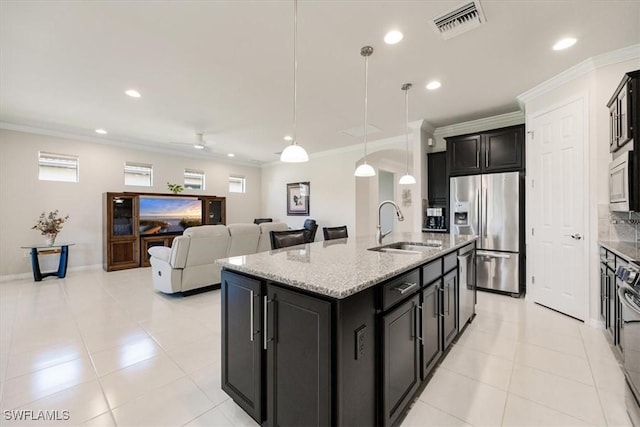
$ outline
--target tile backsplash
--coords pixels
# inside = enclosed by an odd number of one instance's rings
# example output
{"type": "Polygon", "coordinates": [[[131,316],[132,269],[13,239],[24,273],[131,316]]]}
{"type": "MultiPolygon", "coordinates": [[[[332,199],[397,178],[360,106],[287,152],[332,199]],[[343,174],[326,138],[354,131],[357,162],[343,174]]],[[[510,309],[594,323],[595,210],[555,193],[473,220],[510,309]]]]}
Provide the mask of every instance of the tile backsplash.
{"type": "Polygon", "coordinates": [[[640,213],[636,212],[610,212],[608,204],[600,204],[598,207],[598,240],[612,241],[637,242],[640,240],[640,213]]]}

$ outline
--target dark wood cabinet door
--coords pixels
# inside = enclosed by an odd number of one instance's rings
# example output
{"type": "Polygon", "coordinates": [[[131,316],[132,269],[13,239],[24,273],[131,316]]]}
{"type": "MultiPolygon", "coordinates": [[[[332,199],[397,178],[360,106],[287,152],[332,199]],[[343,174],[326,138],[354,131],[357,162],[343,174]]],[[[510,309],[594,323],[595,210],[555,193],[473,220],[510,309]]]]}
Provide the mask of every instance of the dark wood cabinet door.
{"type": "Polygon", "coordinates": [[[262,314],[261,282],[251,278],[223,270],[221,278],[222,348],[222,389],[255,420],[259,423],[263,421],[262,364],[262,335],[260,329],[262,314]]]}
{"type": "Polygon", "coordinates": [[[331,377],[331,304],[326,301],[270,285],[268,289],[267,312],[267,380],[267,426],[328,426],[332,425],[331,412],[331,398],[332,394],[331,377]]]}
{"type": "Polygon", "coordinates": [[[447,143],[448,163],[449,175],[462,175],[467,174],[480,173],[481,169],[481,160],[480,158],[482,138],[480,134],[475,135],[468,135],[456,137],[446,138],[447,143]]]}
{"type": "Polygon", "coordinates": [[[601,319],[606,326],[607,301],[607,278],[606,280],[607,271],[606,264],[602,263],[600,265],[600,306],[599,310],[601,319]]]}
{"type": "Polygon", "coordinates": [[[616,303],[617,299],[616,295],[615,282],[615,273],[611,270],[607,269],[607,276],[606,280],[607,290],[607,305],[608,307],[607,311],[606,328],[610,339],[614,344],[617,340],[615,316],[616,318],[616,303]]]}
{"type": "Polygon", "coordinates": [[[428,201],[430,206],[438,206],[447,207],[448,191],[448,182],[446,164],[446,152],[429,153],[427,156],[428,201]]]}
{"type": "Polygon", "coordinates": [[[482,168],[484,172],[492,172],[496,171],[520,169],[523,167],[524,126],[516,126],[488,132],[483,134],[483,143],[481,157],[483,160],[482,168]]]}
{"type": "Polygon", "coordinates": [[[422,346],[422,373],[421,378],[425,379],[441,356],[442,352],[442,343],[440,329],[440,289],[442,281],[440,280],[430,285],[423,291],[422,296],[421,310],[422,316],[421,328],[422,346]]]}
{"type": "Polygon", "coordinates": [[[394,425],[398,418],[406,407],[412,400],[414,394],[420,383],[420,372],[419,349],[417,336],[418,332],[418,313],[419,295],[416,295],[382,317],[382,353],[383,367],[382,390],[382,425],[389,426],[394,425]]]}
{"type": "Polygon", "coordinates": [[[458,283],[457,271],[452,271],[443,278],[442,289],[442,303],[443,325],[443,349],[446,350],[456,336],[458,331],[458,327],[457,322],[458,318],[457,313],[457,304],[456,304],[458,292],[457,287],[458,283]]]}

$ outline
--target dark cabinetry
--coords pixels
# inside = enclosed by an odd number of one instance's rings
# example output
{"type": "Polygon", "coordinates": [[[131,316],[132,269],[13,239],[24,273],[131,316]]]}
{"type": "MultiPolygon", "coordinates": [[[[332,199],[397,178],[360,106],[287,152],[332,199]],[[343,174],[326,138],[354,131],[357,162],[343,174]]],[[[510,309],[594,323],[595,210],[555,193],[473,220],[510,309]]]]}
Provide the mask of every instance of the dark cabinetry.
{"type": "Polygon", "coordinates": [[[446,138],[447,146],[447,163],[449,176],[520,170],[524,168],[524,125],[518,125],[485,132],[446,138]]]}
{"type": "Polygon", "coordinates": [[[638,95],[638,82],[640,75],[640,69],[639,70],[625,74],[606,106],[609,108],[610,136],[609,144],[611,152],[615,152],[629,142],[634,139],[634,134],[640,124],[640,98],[638,95]]]}
{"type": "Polygon", "coordinates": [[[448,182],[446,164],[446,152],[438,152],[436,153],[429,153],[427,156],[427,170],[428,202],[430,207],[447,207],[448,203],[448,182]]]}
{"type": "Polygon", "coordinates": [[[418,318],[419,295],[416,294],[396,308],[382,316],[381,322],[382,326],[383,371],[382,386],[382,392],[384,425],[393,425],[408,404],[413,400],[413,396],[420,383],[420,350],[418,333],[419,327],[418,318]]]}
{"type": "Polygon", "coordinates": [[[267,311],[266,322],[266,371],[267,426],[306,426],[313,425],[328,426],[332,424],[331,417],[331,306],[329,302],[273,286],[267,286],[268,299],[264,302],[267,311]]]}
{"type": "Polygon", "coordinates": [[[331,304],[326,301],[283,289],[274,285],[267,285],[262,281],[224,270],[222,276],[222,388],[250,415],[259,423],[266,421],[266,425],[331,425],[331,304]]]}
{"type": "Polygon", "coordinates": [[[443,352],[443,343],[440,325],[441,311],[441,298],[442,280],[439,279],[426,287],[422,292],[422,300],[421,309],[422,319],[421,323],[422,351],[422,379],[426,378],[436,364],[443,352]]]}
{"type": "Polygon", "coordinates": [[[260,423],[263,418],[262,393],[262,366],[263,334],[261,321],[263,312],[262,295],[262,285],[261,281],[225,271],[221,281],[222,345],[222,387],[225,392],[254,419],[260,423]]]}
{"type": "Polygon", "coordinates": [[[140,263],[139,253],[138,196],[116,193],[104,193],[103,198],[103,268],[108,271],[138,267],[140,263]]]}
{"type": "Polygon", "coordinates": [[[147,250],[151,247],[160,245],[170,246],[173,240],[179,233],[163,233],[142,235],[140,231],[140,219],[139,214],[141,196],[149,196],[165,198],[180,197],[192,197],[202,201],[202,217],[203,223],[208,225],[225,224],[226,218],[226,198],[216,196],[191,196],[148,193],[103,193],[103,268],[107,271],[149,266],[149,258],[147,250]]]}
{"type": "Polygon", "coordinates": [[[458,294],[457,285],[458,278],[457,274],[457,270],[453,270],[444,277],[442,281],[442,302],[443,336],[444,341],[443,346],[446,349],[451,343],[458,333],[458,327],[457,322],[458,318],[457,311],[457,298],[458,294]]]}

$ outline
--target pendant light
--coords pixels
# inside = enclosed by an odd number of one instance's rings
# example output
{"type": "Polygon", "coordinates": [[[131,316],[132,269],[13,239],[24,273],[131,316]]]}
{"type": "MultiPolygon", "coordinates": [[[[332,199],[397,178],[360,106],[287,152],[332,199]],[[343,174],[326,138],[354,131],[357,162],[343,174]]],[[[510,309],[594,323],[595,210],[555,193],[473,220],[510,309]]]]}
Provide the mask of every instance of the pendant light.
{"type": "Polygon", "coordinates": [[[367,106],[368,72],[368,58],[373,52],[373,47],[369,46],[365,46],[361,48],[361,54],[365,59],[365,85],[364,108],[364,159],[363,164],[359,165],[356,170],[354,174],[357,177],[370,177],[376,175],[374,168],[366,162],[367,148],[367,106]]]}
{"type": "Polygon", "coordinates": [[[411,83],[406,83],[401,88],[405,93],[405,100],[406,122],[406,174],[401,177],[398,184],[405,185],[415,184],[416,180],[413,176],[409,174],[409,115],[408,92],[412,85],[411,83]]]}
{"type": "Polygon", "coordinates": [[[297,0],[294,0],[294,70],[293,75],[294,79],[293,102],[293,136],[291,144],[286,147],[282,152],[280,158],[281,162],[294,163],[306,162],[309,160],[307,152],[304,148],[297,144],[297,65],[297,0]]]}

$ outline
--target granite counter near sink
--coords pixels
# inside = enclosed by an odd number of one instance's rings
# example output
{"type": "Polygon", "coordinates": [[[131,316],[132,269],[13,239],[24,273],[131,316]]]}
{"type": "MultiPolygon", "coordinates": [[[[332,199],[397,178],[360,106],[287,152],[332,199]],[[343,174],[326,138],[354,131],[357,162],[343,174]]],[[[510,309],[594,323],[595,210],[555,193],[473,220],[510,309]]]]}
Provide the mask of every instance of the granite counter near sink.
{"type": "Polygon", "coordinates": [[[418,252],[395,253],[371,251],[370,248],[380,246],[373,236],[357,237],[318,242],[254,254],[217,260],[223,267],[333,298],[342,299],[441,256],[476,240],[477,236],[467,236],[433,233],[393,233],[384,239],[383,245],[396,242],[416,242],[441,245],[437,247],[428,247],[418,252]]]}

